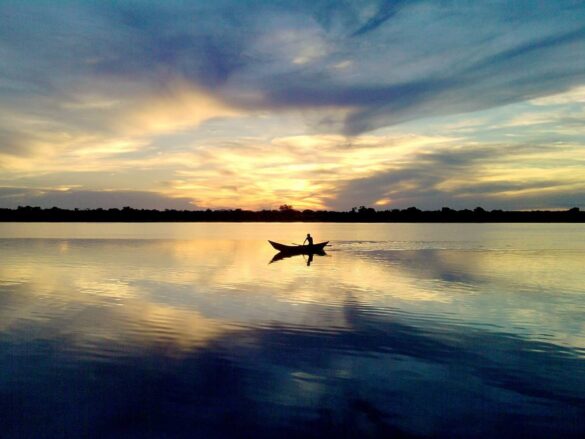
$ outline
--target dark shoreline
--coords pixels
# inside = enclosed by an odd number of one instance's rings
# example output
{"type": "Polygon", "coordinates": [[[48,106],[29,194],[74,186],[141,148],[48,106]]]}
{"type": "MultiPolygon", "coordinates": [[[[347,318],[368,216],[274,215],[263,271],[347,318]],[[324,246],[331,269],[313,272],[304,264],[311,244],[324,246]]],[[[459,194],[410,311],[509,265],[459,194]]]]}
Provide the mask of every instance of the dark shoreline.
{"type": "Polygon", "coordinates": [[[206,210],[192,211],[135,209],[128,207],[121,209],[67,209],[53,208],[45,209],[27,206],[15,209],[0,209],[0,222],[134,222],[138,223],[157,222],[324,222],[347,223],[585,223],[585,213],[576,208],[563,211],[508,211],[496,210],[488,211],[481,208],[458,210],[446,208],[434,211],[423,211],[413,207],[401,210],[397,209],[380,211],[365,207],[355,208],[348,212],[301,210],[288,209],[252,211],[239,209],[229,210],[206,210]]]}

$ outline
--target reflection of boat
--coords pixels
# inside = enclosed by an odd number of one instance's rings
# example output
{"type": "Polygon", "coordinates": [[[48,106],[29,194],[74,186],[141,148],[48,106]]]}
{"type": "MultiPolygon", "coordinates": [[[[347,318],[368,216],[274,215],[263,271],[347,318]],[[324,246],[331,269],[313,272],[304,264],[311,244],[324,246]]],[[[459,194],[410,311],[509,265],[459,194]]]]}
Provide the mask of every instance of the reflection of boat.
{"type": "Polygon", "coordinates": [[[269,240],[268,242],[277,250],[288,255],[307,254],[317,254],[324,251],[324,247],[328,244],[329,241],[311,245],[288,245],[282,244],[275,242],[269,240]]]}
{"type": "Polygon", "coordinates": [[[308,266],[312,260],[313,255],[323,256],[327,255],[325,251],[321,250],[319,250],[319,251],[307,253],[303,253],[285,252],[282,251],[274,255],[270,263],[276,262],[286,258],[294,257],[295,256],[299,256],[303,254],[308,254],[310,259],[308,262],[308,266]]]}

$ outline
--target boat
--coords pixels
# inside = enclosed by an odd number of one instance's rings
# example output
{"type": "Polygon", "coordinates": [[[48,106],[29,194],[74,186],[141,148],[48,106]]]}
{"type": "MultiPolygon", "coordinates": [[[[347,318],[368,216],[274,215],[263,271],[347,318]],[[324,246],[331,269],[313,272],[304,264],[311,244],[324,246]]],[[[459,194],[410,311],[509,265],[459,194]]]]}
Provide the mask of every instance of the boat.
{"type": "Polygon", "coordinates": [[[268,241],[272,246],[275,249],[283,253],[290,254],[305,254],[320,253],[324,251],[324,247],[330,242],[327,241],[311,245],[287,245],[268,240],[268,241]]]}

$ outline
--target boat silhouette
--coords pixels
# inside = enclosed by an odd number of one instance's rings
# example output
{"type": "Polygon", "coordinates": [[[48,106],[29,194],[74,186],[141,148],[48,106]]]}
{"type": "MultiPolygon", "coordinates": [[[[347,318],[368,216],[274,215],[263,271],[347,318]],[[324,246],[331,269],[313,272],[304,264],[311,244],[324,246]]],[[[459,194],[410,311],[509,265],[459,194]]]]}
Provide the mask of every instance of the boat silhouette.
{"type": "Polygon", "coordinates": [[[311,245],[287,245],[268,240],[272,247],[280,252],[274,255],[270,262],[271,263],[287,258],[300,255],[308,255],[309,259],[307,265],[311,263],[314,255],[324,256],[326,255],[324,248],[328,243],[329,241],[311,245]]]}
{"type": "Polygon", "coordinates": [[[327,241],[311,245],[287,245],[268,240],[272,247],[279,251],[284,253],[295,254],[304,254],[315,253],[324,251],[324,247],[330,242],[327,241]]]}

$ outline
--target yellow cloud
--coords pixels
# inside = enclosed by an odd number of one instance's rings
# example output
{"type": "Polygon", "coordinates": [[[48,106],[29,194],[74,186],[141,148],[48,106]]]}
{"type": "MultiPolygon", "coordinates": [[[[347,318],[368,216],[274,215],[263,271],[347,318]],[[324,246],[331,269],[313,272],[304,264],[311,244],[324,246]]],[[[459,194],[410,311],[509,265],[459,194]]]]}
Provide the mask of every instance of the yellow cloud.
{"type": "Polygon", "coordinates": [[[530,100],[529,103],[536,105],[542,106],[549,105],[558,105],[576,103],[585,103],[585,86],[578,86],[568,90],[568,91],[530,100]]]}
{"type": "Polygon", "coordinates": [[[391,200],[388,198],[378,199],[374,204],[377,206],[378,206],[382,207],[387,206],[391,204],[391,200]]]}
{"type": "Polygon", "coordinates": [[[116,125],[119,131],[127,135],[144,136],[171,132],[196,126],[210,118],[232,116],[239,114],[237,110],[229,106],[216,97],[184,81],[177,80],[166,87],[164,92],[155,94],[138,99],[131,104],[126,113],[121,115],[120,121],[116,125]]]}
{"type": "Polygon", "coordinates": [[[189,196],[202,200],[205,206],[212,207],[273,208],[285,202],[299,209],[315,209],[327,207],[326,201],[341,183],[356,178],[367,177],[384,170],[411,155],[423,146],[444,144],[454,139],[439,136],[391,135],[365,135],[349,138],[344,136],[316,134],[278,137],[268,141],[261,139],[249,139],[237,145],[216,143],[193,151],[183,170],[178,173],[181,177],[168,193],[174,196],[189,196]]]}
{"type": "MultiPolygon", "coordinates": [[[[24,133],[19,139],[24,143],[19,154],[0,153],[0,169],[16,176],[38,175],[71,170],[82,172],[134,169],[137,163],[121,160],[117,156],[147,148],[157,136],[194,127],[211,118],[237,115],[238,111],[224,103],[219,99],[185,81],[177,80],[169,82],[163,91],[145,92],[135,90],[128,96],[112,97],[113,92],[72,91],[66,102],[51,104],[64,109],[65,113],[58,113],[52,118],[11,113],[0,107],[0,114],[10,114],[10,126],[24,133]]],[[[162,163],[170,164],[173,158],[156,156],[140,159],[158,167],[162,163]]],[[[103,84],[95,87],[103,89],[103,84]]],[[[114,91],[122,86],[118,84],[114,91]]],[[[184,158],[178,157],[179,162],[184,158]]]]}

